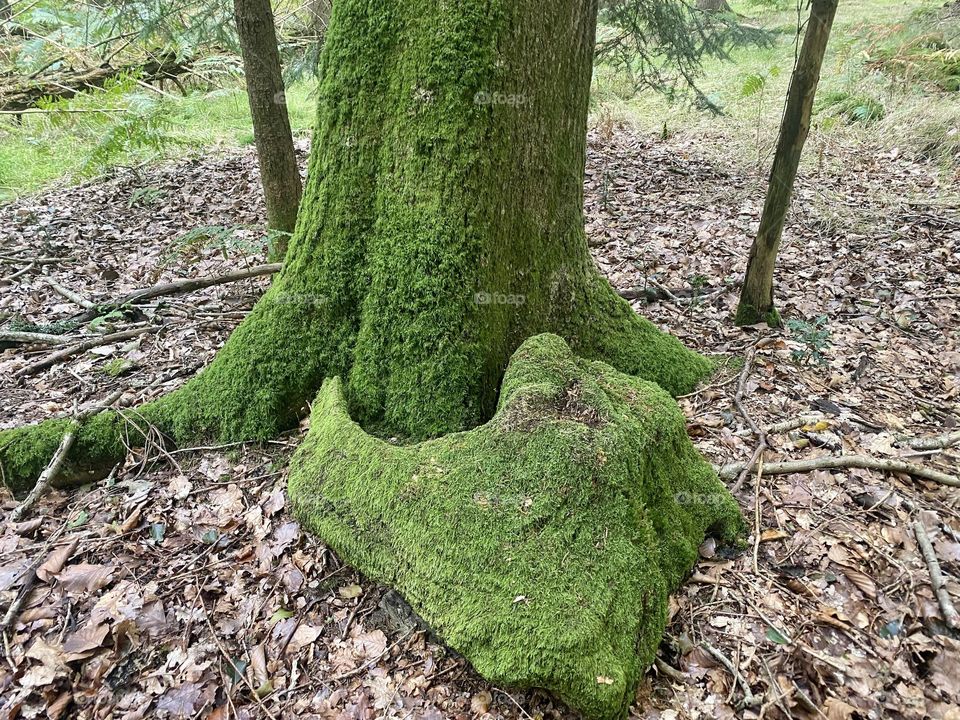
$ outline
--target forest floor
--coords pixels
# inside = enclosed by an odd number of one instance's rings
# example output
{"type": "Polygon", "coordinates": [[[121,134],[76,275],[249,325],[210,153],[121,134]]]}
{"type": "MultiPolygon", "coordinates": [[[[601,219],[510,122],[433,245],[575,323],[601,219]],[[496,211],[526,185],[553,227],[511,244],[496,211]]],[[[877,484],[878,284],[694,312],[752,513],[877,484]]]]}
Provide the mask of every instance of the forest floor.
{"type": "MultiPolygon", "coordinates": [[[[455,655],[411,625],[391,594],[363,579],[297,526],[286,510],[284,464],[301,436],[297,431],[272,443],[132,453],[105,483],[45,496],[30,520],[0,529],[0,608],[17,598],[25,569],[40,561],[37,586],[4,639],[5,660],[0,666],[0,717],[143,718],[561,718],[571,714],[542,694],[490,687],[455,655]]],[[[716,464],[748,461],[758,444],[736,400],[759,427],[819,414],[791,432],[771,433],[765,462],[857,453],[910,459],[955,475],[960,464],[957,448],[919,452],[900,446],[903,437],[938,436],[958,429],[960,408],[960,213],[942,200],[958,194],[930,166],[868,148],[832,148],[829,162],[803,173],[780,261],[777,294],[791,330],[735,329],[730,320],[763,197],[763,178],[711,164],[690,140],[659,141],[610,127],[592,133],[586,199],[588,233],[598,265],[620,290],[665,285],[678,297],[635,307],[701,352],[753,359],[742,366],[731,362],[706,386],[681,401],[696,445],[716,464]]],[[[671,622],[658,665],[643,680],[633,718],[960,718],[960,637],[945,624],[911,525],[917,521],[931,539],[954,599],[960,601],[960,509],[956,489],[902,475],[853,469],[747,479],[738,496],[752,529],[747,551],[734,555],[705,542],[693,579],[673,596],[671,622]]],[[[141,170],[1,206],[0,317],[47,325],[74,315],[78,308],[52,289],[47,277],[96,302],[175,277],[203,277],[262,262],[258,228],[262,214],[255,160],[250,151],[141,170]],[[203,225],[234,229],[190,233],[203,225]]],[[[52,351],[11,349],[0,354],[0,427],[71,413],[121,390],[130,405],[168,392],[208,362],[266,285],[262,278],[159,299],[141,309],[140,320],[162,325],[161,331],[83,353],[18,382],[13,372],[52,351]]]]}

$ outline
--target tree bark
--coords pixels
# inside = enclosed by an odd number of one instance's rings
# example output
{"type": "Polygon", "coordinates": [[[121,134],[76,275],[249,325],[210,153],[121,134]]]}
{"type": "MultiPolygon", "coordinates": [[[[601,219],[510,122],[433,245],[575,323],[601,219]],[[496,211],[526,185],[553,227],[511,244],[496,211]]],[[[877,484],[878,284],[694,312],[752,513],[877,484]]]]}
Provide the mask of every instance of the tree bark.
{"type": "MultiPolygon", "coordinates": [[[[564,0],[547,7],[533,0],[513,0],[492,6],[484,0],[439,5],[430,1],[390,0],[374,11],[362,0],[336,2],[321,60],[317,121],[305,198],[282,272],[207,369],[179,390],[139,409],[141,414],[178,444],[213,438],[228,441],[267,439],[297,424],[326,377],[343,377],[351,412],[365,427],[415,440],[475,427],[493,416],[501,377],[512,353],[527,337],[549,331],[563,337],[581,357],[603,360],[623,372],[654,381],[674,395],[688,392],[713,365],[635,314],[598,272],[587,250],[582,207],[588,105],[597,1],[564,0]]],[[[32,483],[56,448],[61,432],[13,460],[0,439],[0,459],[15,484],[32,483]]]]}
{"type": "MultiPolygon", "coordinates": [[[[589,253],[584,230],[583,185],[597,0],[458,0],[336,0],[320,63],[317,121],[303,203],[282,271],[208,367],[181,389],[128,413],[101,413],[78,429],[68,468],[81,473],[123,458],[129,442],[156,428],[180,445],[213,438],[226,442],[269,438],[298,424],[313,401],[310,434],[291,464],[290,497],[298,518],[370,577],[396,587],[428,622],[494,682],[549,689],[593,720],[622,718],[645,667],[653,660],[667,619],[667,593],[684,580],[707,530],[732,540],[742,528],[737,505],[686,436],[684,416],[668,394],[686,393],[713,365],[639,317],[599,273],[589,253]]],[[[20,492],[43,471],[67,429],[63,420],[0,433],[0,476],[20,492]]]]}
{"type": "MultiPolygon", "coordinates": [[[[273,15],[270,0],[234,0],[234,10],[244,66],[247,93],[251,112],[269,228],[288,234],[293,234],[302,192],[302,184],[299,172],[288,114],[273,15]]],[[[281,239],[273,249],[272,258],[278,260],[286,253],[287,239],[281,239]]]]}
{"type": "Polygon", "coordinates": [[[697,9],[706,12],[732,12],[727,0],[697,0],[697,9]]]}
{"type": "Polygon", "coordinates": [[[775,265],[803,149],[809,132],[813,106],[823,61],[839,0],[812,0],[810,17],[800,53],[790,86],[764,207],[757,235],[752,245],[736,317],[736,323],[741,326],[765,322],[773,328],[782,324],[773,298],[773,280],[775,265]]]}

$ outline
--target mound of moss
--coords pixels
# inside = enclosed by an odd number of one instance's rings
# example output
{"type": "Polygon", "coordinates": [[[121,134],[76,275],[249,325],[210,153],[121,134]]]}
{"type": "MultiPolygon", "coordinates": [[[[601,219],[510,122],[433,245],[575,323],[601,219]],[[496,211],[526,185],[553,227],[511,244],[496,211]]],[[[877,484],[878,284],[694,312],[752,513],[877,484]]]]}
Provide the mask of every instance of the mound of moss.
{"type": "Polygon", "coordinates": [[[464,655],[482,675],[496,684],[547,689],[589,718],[622,717],[633,698],[637,682],[654,657],[666,623],[668,595],[688,574],[706,532],[732,542],[743,529],[735,502],[687,438],[683,415],[668,394],[657,385],[620,373],[604,363],[577,358],[560,337],[541,334],[526,341],[515,353],[504,377],[496,415],[482,427],[414,445],[395,446],[370,435],[351,420],[338,378],[326,381],[314,405],[311,431],[293,459],[289,491],[298,518],[350,563],[371,578],[395,588],[446,643],[464,655]]]}

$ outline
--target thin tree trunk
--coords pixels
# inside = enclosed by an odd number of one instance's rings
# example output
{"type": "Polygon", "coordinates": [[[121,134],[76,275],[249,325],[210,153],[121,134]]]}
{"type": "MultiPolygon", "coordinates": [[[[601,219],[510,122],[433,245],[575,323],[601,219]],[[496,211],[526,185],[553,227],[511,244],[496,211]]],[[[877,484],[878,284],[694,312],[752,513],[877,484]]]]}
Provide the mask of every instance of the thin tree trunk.
{"type": "MultiPolygon", "coordinates": [[[[244,65],[248,99],[250,105],[269,228],[291,235],[295,227],[302,189],[287,109],[274,21],[270,0],[234,0],[234,10],[244,65]]],[[[280,260],[286,252],[287,240],[281,240],[274,249],[272,258],[280,260]]]]}
{"type": "Polygon", "coordinates": [[[732,12],[727,0],[698,0],[696,5],[699,10],[706,12],[732,12]]]}
{"type": "Polygon", "coordinates": [[[766,200],[757,235],[752,245],[736,318],[737,325],[748,325],[764,322],[771,326],[780,326],[780,318],[775,306],[773,294],[773,278],[776,260],[804,145],[809,132],[813,106],[823,61],[839,0],[812,0],[811,14],[801,50],[791,82],[770,178],[766,200]]]}

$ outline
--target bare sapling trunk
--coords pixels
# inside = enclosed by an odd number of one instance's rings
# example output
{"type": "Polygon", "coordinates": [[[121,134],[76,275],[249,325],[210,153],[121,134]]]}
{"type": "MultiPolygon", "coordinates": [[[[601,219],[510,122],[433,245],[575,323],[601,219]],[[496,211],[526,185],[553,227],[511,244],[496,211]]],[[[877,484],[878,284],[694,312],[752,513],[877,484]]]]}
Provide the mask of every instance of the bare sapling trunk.
{"type": "Polygon", "coordinates": [[[773,299],[773,278],[775,265],[803,149],[809,132],[813,107],[823,61],[839,0],[812,0],[810,19],[788,93],[787,105],[783,116],[765,204],[757,235],[752,245],[736,318],[736,324],[741,326],[765,322],[774,328],[782,324],[773,299]]]}
{"type": "MultiPolygon", "coordinates": [[[[245,73],[247,92],[252,118],[269,228],[290,235],[294,231],[302,190],[302,185],[293,144],[292,133],[287,110],[276,33],[270,0],[235,0],[234,9],[245,73]]],[[[280,260],[285,253],[287,244],[285,237],[273,247],[272,259],[280,260]]]]}

